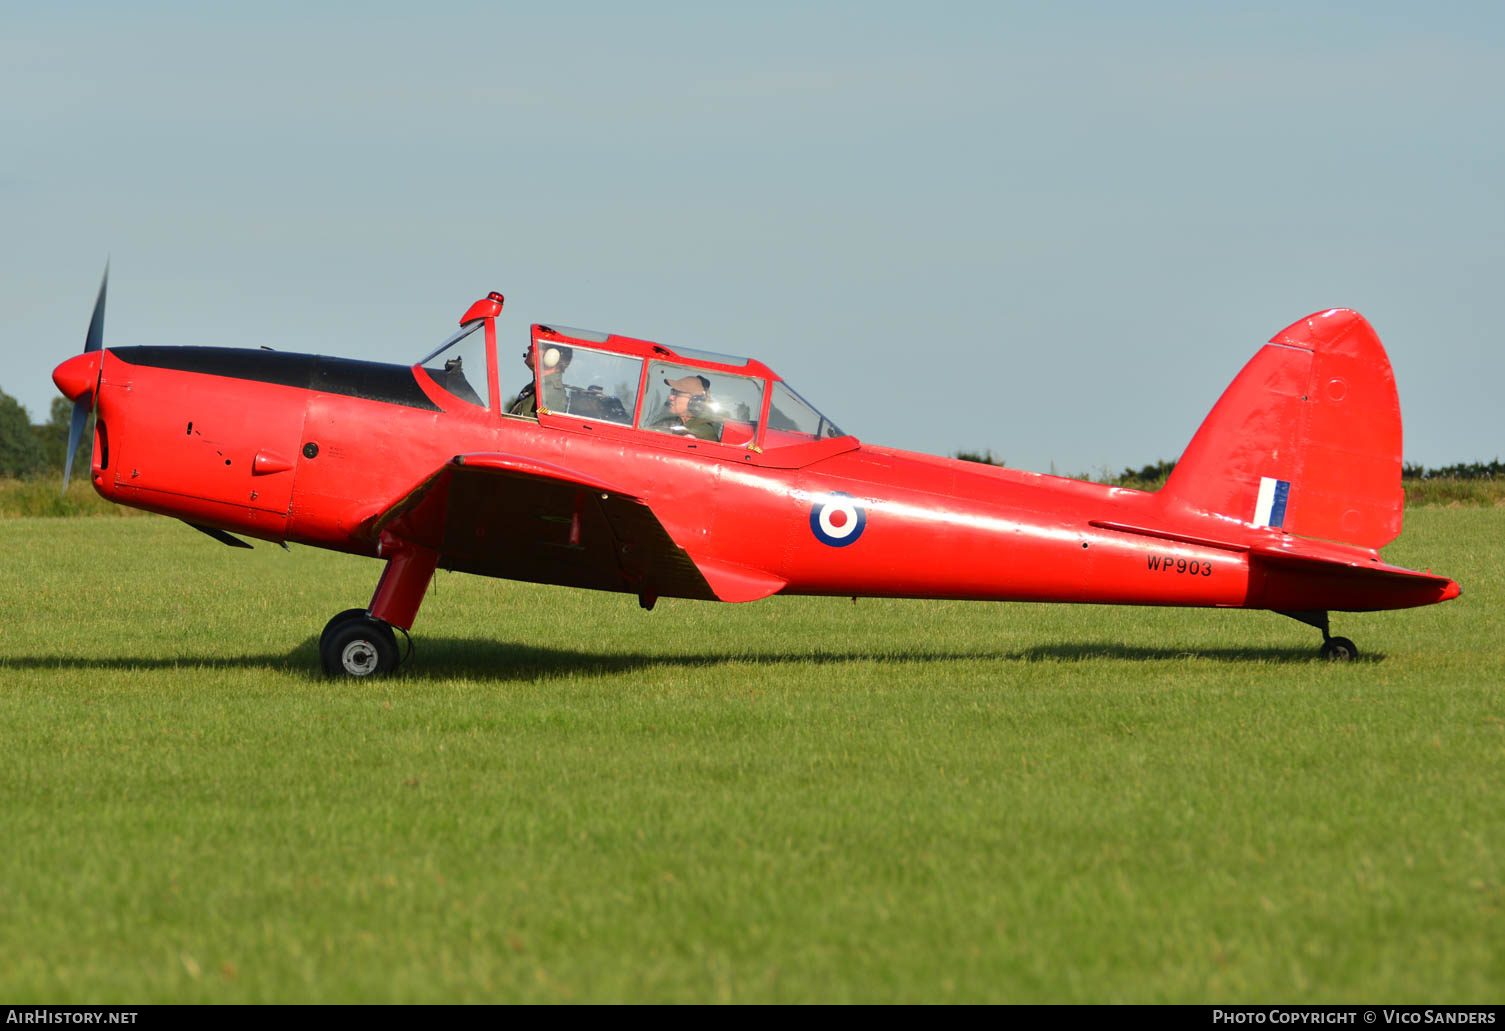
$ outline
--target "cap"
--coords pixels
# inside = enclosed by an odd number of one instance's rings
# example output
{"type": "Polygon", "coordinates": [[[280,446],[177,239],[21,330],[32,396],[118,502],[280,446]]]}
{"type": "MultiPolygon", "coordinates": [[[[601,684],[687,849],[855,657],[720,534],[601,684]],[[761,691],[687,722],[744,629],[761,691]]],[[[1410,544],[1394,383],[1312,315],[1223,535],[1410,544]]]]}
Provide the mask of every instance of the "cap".
{"type": "Polygon", "coordinates": [[[674,390],[689,395],[698,395],[708,392],[708,382],[703,376],[691,375],[674,380],[670,380],[666,378],[664,382],[674,390]]]}

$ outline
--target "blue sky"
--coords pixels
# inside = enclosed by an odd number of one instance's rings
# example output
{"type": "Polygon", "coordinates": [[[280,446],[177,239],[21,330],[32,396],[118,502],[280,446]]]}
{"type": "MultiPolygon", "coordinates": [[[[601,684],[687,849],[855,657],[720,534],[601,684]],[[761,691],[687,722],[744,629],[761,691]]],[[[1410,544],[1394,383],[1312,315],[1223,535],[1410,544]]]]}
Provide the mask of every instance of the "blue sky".
{"type": "Polygon", "coordinates": [[[1014,466],[1076,474],[1175,457],[1240,365],[1278,328],[1316,309],[1353,306],[1375,323],[1397,371],[1409,459],[1433,465],[1505,454],[1495,296],[1505,275],[1505,8],[1490,4],[767,4],[728,9],[702,4],[35,5],[0,18],[0,387],[41,418],[52,398],[50,368],[80,348],[105,255],[114,261],[105,344],[262,345],[406,363],[442,340],[471,301],[495,288],[509,297],[502,335],[521,346],[529,322],[550,321],[762,358],[844,427],[870,441],[938,453],[988,448],[1014,466]]]}

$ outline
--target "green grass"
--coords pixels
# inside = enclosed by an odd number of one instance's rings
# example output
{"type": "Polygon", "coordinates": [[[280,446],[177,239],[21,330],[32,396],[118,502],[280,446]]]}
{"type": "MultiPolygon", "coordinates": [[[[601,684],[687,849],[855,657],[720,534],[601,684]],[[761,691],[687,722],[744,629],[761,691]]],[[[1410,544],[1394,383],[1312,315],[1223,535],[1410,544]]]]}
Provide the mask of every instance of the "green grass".
{"type": "Polygon", "coordinates": [[[1271,613],[777,598],[741,607],[665,600],[647,614],[632,599],[441,574],[417,624],[417,652],[405,676],[373,684],[317,678],[314,638],[329,615],[369,598],[378,564],[308,549],[232,551],[166,518],[6,519],[0,530],[0,995],[11,1002],[779,1001],[1496,1002],[1505,990],[1505,676],[1505,510],[1415,510],[1387,560],[1455,575],[1465,596],[1428,610],[1334,617],[1366,657],[1347,667],[1316,662],[1317,632],[1271,613]]]}
{"type": "Polygon", "coordinates": [[[74,469],[74,475],[65,494],[61,489],[62,471],[42,476],[15,478],[0,477],[0,518],[82,516],[139,516],[145,514],[139,510],[116,505],[100,496],[91,486],[88,466],[74,469]]]}
{"type": "Polygon", "coordinates": [[[1423,479],[1403,479],[1407,508],[1418,506],[1462,507],[1486,506],[1505,507],[1505,478],[1489,479],[1461,479],[1449,477],[1435,477],[1423,479]]]}

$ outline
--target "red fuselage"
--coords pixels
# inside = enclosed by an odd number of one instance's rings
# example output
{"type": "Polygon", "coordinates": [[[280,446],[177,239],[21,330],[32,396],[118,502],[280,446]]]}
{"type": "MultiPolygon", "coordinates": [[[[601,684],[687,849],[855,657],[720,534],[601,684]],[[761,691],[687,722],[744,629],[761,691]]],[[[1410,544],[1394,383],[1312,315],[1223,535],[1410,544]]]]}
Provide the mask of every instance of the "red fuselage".
{"type": "MultiPolygon", "coordinates": [[[[521,455],[613,486],[646,502],[670,536],[695,562],[746,575],[748,583],[716,592],[724,600],[745,600],[769,593],[1270,608],[1278,610],[1368,610],[1425,604],[1457,595],[1457,584],[1401,578],[1365,582],[1320,565],[1263,561],[1249,547],[1282,539],[1280,531],[1185,508],[1154,494],[877,447],[846,437],[748,450],[546,412],[534,420],[458,402],[421,369],[272,352],[197,348],[124,348],[75,358],[57,370],[58,384],[93,382],[69,367],[101,359],[92,478],[96,491],[112,501],[271,541],[289,541],[376,557],[379,544],[365,527],[457,454],[521,455]]],[[[1324,544],[1336,562],[1378,563],[1374,550],[1324,544]]],[[[549,582],[547,572],[519,576],[549,582]]]]}

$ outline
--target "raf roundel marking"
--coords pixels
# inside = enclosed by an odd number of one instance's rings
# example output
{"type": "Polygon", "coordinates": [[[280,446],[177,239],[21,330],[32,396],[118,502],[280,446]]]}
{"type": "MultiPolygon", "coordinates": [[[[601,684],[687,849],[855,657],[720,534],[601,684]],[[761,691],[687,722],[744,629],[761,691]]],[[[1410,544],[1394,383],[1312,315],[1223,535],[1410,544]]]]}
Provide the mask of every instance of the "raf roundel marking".
{"type": "Polygon", "coordinates": [[[831,492],[812,504],[810,515],[811,529],[816,538],[828,546],[843,547],[854,543],[863,533],[866,522],[865,508],[851,495],[843,492],[831,492]]]}

